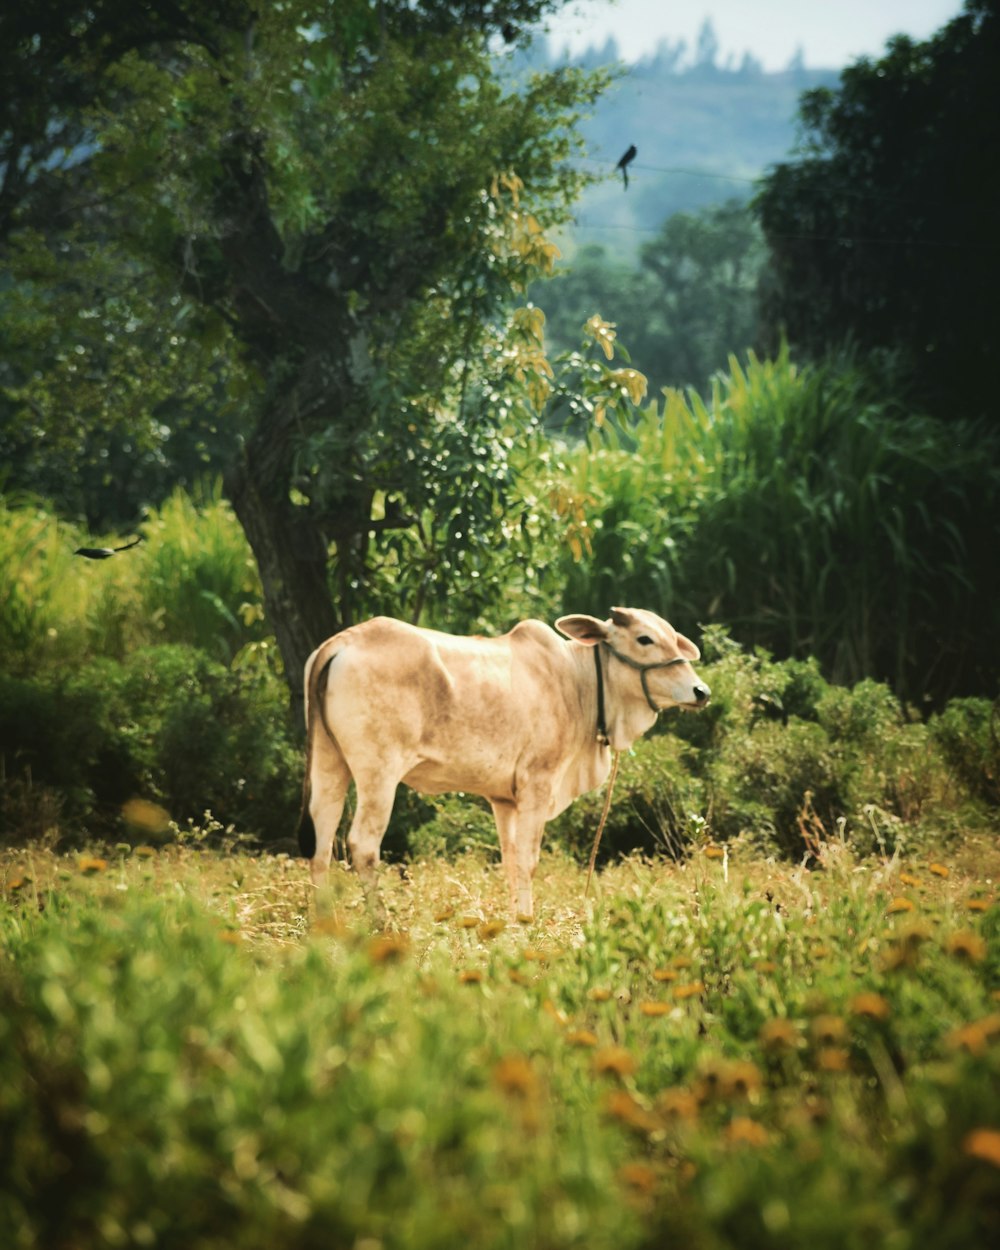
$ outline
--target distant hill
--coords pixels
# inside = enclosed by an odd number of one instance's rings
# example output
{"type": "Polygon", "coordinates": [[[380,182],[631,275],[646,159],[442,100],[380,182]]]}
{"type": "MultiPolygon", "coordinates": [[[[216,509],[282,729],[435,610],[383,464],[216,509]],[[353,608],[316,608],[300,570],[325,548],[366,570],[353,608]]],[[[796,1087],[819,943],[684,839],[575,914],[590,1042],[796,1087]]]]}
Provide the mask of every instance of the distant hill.
{"type": "MultiPolygon", "coordinates": [[[[684,46],[661,43],[653,55],[628,67],[597,104],[595,114],[581,125],[593,169],[613,173],[616,162],[631,143],[639,152],[629,171],[629,190],[624,192],[620,173],[587,191],[578,206],[577,224],[559,240],[567,259],[585,244],[598,243],[623,259],[632,257],[642,241],[651,237],[669,215],[752,195],[753,181],[770,166],[788,157],[797,137],[796,118],[800,93],[812,87],[837,85],[838,70],[810,70],[795,62],[782,72],[768,73],[748,54],[738,67],[716,65],[710,39],[700,48],[702,60],[684,65],[684,46]]],[[[567,62],[565,55],[554,54],[543,37],[515,59],[518,70],[540,69],[567,62]]],[[[602,48],[590,50],[568,62],[589,67],[615,62],[617,50],[612,40],[602,48]]]]}

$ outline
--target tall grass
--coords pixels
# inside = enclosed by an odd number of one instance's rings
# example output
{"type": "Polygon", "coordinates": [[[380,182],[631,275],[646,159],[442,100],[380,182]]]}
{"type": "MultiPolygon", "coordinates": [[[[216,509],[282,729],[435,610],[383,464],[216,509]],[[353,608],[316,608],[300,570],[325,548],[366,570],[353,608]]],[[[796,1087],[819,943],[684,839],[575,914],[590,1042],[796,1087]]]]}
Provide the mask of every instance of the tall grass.
{"type": "Polygon", "coordinates": [[[72,555],[78,546],[117,546],[125,536],[91,535],[52,514],[39,500],[0,498],[0,640],[5,670],[20,675],[75,666],[96,656],[120,659],[139,646],[162,642],[190,644],[227,663],[245,646],[264,635],[259,581],[249,546],[217,483],[190,495],[178,489],[159,509],[153,509],[138,530],[145,542],[109,560],[91,561],[72,555]]]}
{"type": "Polygon", "coordinates": [[[681,627],[724,621],[742,643],[793,656],[815,655],[837,681],[878,676],[907,696],[993,691],[998,670],[994,642],[1000,631],[995,552],[1000,548],[1000,438],[983,424],[960,420],[947,423],[900,411],[863,372],[847,364],[798,369],[784,349],[774,361],[730,359],[729,375],[717,377],[708,397],[671,391],[623,425],[597,432],[565,458],[570,492],[585,505],[588,521],[586,551],[578,562],[567,552],[557,566],[567,605],[597,609],[625,600],[659,606],[681,627]]]}
{"type": "Polygon", "coordinates": [[[294,861],[173,848],[102,857],[0,852],[0,1238],[6,1248],[155,1246],[168,1250],[318,1250],[322,1248],[628,1250],[677,1245],[702,1250],[891,1246],[904,1250],[995,1245],[1000,1197],[1000,1026],[993,991],[1000,966],[995,847],[985,842],[941,859],[857,861],[835,844],[824,846],[824,872],[773,866],[736,848],[727,859],[706,850],[671,868],[631,860],[601,874],[587,902],[582,868],[547,854],[540,865],[540,916],[532,928],[504,927],[502,874],[477,860],[415,863],[407,880],[387,873],[385,895],[396,929],[374,937],[366,928],[357,879],[334,870],[330,913],[310,926],[307,875],[294,861]]]}

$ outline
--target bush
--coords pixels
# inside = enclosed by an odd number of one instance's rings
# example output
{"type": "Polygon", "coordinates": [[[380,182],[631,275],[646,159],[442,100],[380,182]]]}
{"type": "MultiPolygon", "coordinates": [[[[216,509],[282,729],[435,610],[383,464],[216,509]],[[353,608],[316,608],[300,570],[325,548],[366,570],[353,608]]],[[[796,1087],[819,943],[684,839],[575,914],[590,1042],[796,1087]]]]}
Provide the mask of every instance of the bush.
{"type": "MultiPolygon", "coordinates": [[[[43,794],[56,790],[64,802],[60,831],[74,840],[92,836],[122,836],[122,804],[136,796],[159,803],[175,822],[199,821],[208,809],[217,821],[269,840],[293,834],[299,803],[302,761],[290,724],[285,686],[262,669],[230,670],[192,647],[166,646],[138,650],[123,664],[97,659],[70,676],[41,676],[35,680],[4,678],[0,687],[0,753],[5,761],[4,802],[23,804],[23,788],[28,781],[43,794]]],[[[11,828],[6,836],[16,840],[31,835],[32,828],[11,828]]]]}
{"type": "Polygon", "coordinates": [[[991,703],[985,699],[967,698],[952,701],[939,715],[932,717],[929,727],[931,735],[953,771],[971,793],[993,804],[1000,803],[1000,699],[991,703]]]}
{"type": "Polygon", "coordinates": [[[982,594],[995,580],[995,553],[1000,545],[1000,442],[994,429],[970,422],[941,422],[901,410],[875,379],[849,361],[798,370],[784,350],[775,361],[730,362],[729,375],[718,377],[708,398],[671,391],[623,426],[596,429],[585,444],[565,450],[557,468],[563,515],[573,518],[575,542],[553,552],[551,582],[563,596],[564,610],[615,603],[669,606],[669,616],[681,629],[724,620],[743,644],[786,657],[817,656],[824,674],[846,684],[868,677],[890,682],[901,698],[943,700],[950,695],[992,689],[996,676],[995,639],[1000,633],[1000,599],[982,594]]]}

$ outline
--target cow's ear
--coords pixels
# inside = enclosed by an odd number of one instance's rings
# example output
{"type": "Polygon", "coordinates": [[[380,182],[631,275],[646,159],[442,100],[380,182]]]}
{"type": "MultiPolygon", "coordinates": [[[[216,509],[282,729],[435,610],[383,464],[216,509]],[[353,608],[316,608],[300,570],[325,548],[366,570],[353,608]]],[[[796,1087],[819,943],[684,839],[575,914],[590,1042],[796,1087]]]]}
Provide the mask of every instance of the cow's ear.
{"type": "Polygon", "coordinates": [[[636,619],[635,615],[629,608],[611,607],[611,620],[616,626],[623,627],[627,627],[634,623],[636,619]]]}
{"type": "Polygon", "coordinates": [[[696,644],[680,633],[676,633],[676,639],[677,645],[680,655],[687,659],[692,661],[700,659],[700,651],[696,644]]]}
{"type": "Polygon", "coordinates": [[[606,639],[608,631],[606,623],[586,614],[575,614],[559,618],[556,622],[556,628],[565,635],[587,645],[593,646],[606,639]]]}

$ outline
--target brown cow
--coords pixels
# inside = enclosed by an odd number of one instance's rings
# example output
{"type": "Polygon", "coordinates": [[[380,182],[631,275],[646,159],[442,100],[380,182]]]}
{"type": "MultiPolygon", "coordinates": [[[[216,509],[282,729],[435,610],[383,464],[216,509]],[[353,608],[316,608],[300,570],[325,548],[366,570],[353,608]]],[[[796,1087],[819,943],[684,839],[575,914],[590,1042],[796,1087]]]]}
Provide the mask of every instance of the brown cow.
{"type": "Polygon", "coordinates": [[[351,858],[370,898],[375,898],[375,867],[399,782],[425,793],[464,791],[489,799],[496,822],[513,913],[527,919],[533,915],[532,885],[545,824],[580,795],[601,785],[609,773],[612,750],[624,750],[652,726],[659,711],[672,706],[703,708],[711,693],[691,667],[699,649],[659,616],[647,610],[615,608],[606,622],[587,615],[569,615],[555,623],[567,641],[539,620],[527,620],[498,638],[454,636],[387,618],[373,619],[332,636],[311,655],[304,670],[308,745],[300,844],[317,887],[324,881],[350,781],[356,782],[357,804],[348,837],[351,858]]]}

